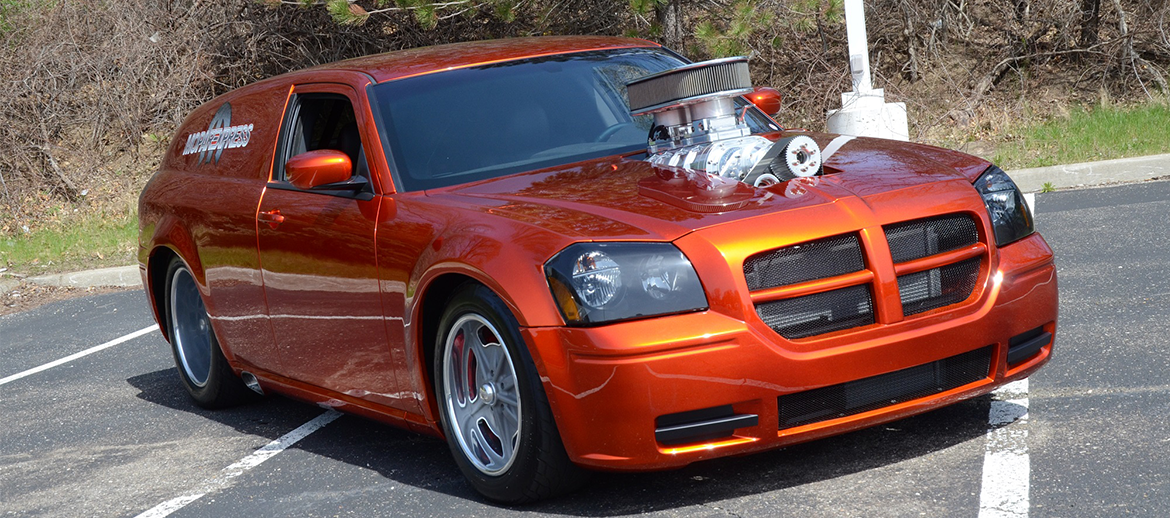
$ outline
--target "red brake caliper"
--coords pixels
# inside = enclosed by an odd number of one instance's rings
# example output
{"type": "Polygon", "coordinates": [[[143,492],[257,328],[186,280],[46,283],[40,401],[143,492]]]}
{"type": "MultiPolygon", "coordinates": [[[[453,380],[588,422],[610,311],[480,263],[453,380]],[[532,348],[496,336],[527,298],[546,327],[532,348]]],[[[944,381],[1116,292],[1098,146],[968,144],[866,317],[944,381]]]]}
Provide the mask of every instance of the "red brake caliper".
{"type": "MultiPolygon", "coordinates": [[[[464,331],[460,330],[453,341],[451,365],[463,365],[463,351],[465,339],[464,331]]],[[[467,402],[468,396],[466,387],[461,386],[457,386],[456,391],[459,403],[462,404],[467,402]]],[[[457,372],[454,378],[457,384],[463,381],[457,372]]]]}
{"type": "Polygon", "coordinates": [[[468,400],[474,400],[478,395],[478,386],[476,382],[477,358],[474,351],[469,351],[467,365],[468,400]]]}

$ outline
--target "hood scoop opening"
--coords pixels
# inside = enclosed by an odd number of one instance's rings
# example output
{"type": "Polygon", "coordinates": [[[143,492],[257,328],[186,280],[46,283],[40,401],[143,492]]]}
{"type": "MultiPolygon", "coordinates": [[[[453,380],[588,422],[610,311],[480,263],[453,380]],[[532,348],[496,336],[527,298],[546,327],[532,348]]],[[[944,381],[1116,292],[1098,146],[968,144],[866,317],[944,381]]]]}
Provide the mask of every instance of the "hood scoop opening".
{"type": "Polygon", "coordinates": [[[648,162],[663,169],[679,169],[686,171],[661,175],[664,182],[685,181],[700,199],[721,200],[704,202],[702,206],[729,204],[724,210],[734,210],[735,200],[722,200],[726,196],[736,197],[745,190],[724,184],[728,181],[743,184],[750,192],[752,187],[766,187],[796,178],[820,175],[822,164],[820,148],[810,137],[799,135],[774,141],[752,134],[745,119],[749,106],[737,111],[735,99],[753,91],[746,57],[734,57],[697,63],[666,71],[631,82],[626,86],[632,115],[653,114],[654,122],[648,137],[648,162]]]}

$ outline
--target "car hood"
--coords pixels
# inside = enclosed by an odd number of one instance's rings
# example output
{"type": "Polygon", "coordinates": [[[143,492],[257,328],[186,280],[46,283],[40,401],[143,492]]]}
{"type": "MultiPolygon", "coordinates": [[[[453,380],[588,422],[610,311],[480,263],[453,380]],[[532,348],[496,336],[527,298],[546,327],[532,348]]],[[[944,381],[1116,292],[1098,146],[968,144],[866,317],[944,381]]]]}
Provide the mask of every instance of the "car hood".
{"type": "MultiPolygon", "coordinates": [[[[446,204],[460,205],[539,226],[577,240],[673,240],[691,232],[728,222],[834,202],[854,196],[868,203],[880,203],[891,192],[937,182],[972,181],[991,164],[981,159],[953,151],[923,145],[879,139],[841,137],[837,135],[801,133],[812,136],[823,149],[844,142],[824,160],[824,175],[810,180],[797,180],[759,189],[740,184],[732,197],[699,199],[707,205],[698,207],[689,196],[673,196],[687,189],[659,189],[665,177],[681,175],[680,169],[667,171],[634,157],[611,157],[431,191],[427,195],[446,204]]],[[[767,136],[778,139],[789,134],[781,133],[767,136]]]]}

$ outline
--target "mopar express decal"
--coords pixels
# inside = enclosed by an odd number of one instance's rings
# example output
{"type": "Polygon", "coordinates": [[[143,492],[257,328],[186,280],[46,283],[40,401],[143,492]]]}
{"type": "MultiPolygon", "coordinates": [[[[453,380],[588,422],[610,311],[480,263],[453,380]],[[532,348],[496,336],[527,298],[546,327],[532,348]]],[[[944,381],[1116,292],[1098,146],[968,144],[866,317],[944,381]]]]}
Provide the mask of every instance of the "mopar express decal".
{"type": "Polygon", "coordinates": [[[198,164],[208,163],[213,160],[217,163],[224,150],[234,148],[241,148],[247,146],[253,128],[253,124],[231,126],[231,108],[230,103],[225,103],[217,110],[206,131],[189,134],[183,153],[184,156],[199,152],[198,164]]]}

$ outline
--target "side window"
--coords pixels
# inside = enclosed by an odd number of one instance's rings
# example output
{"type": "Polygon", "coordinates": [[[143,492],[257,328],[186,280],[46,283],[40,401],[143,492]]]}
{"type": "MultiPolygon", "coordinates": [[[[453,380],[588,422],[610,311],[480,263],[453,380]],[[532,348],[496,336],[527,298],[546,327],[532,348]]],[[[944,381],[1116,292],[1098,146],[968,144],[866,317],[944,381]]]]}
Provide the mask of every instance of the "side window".
{"type": "Polygon", "coordinates": [[[343,95],[333,94],[299,94],[295,97],[290,119],[284,129],[281,157],[275,180],[285,180],[283,165],[289,158],[308,151],[323,149],[330,149],[340,151],[348,155],[354,166],[353,175],[369,179],[369,171],[354,111],[349,99],[343,95]]]}

